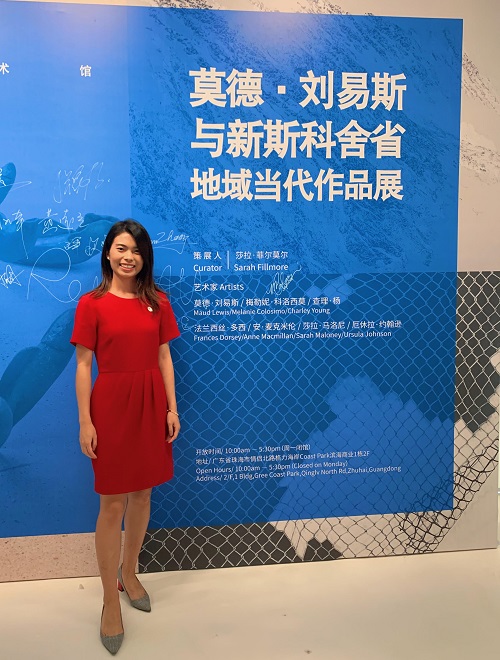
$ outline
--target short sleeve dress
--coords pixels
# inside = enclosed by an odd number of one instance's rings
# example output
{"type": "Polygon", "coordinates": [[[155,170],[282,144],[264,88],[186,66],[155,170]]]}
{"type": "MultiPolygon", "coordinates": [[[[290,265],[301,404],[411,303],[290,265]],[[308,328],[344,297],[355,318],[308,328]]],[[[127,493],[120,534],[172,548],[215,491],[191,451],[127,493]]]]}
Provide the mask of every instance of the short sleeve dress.
{"type": "Polygon", "coordinates": [[[159,346],[180,335],[171,306],[165,294],[160,293],[160,311],[155,312],[139,299],[121,298],[109,292],[97,299],[91,292],[81,297],[76,310],[74,327],[70,343],[80,344],[94,351],[98,367],[98,375],[91,394],[90,414],[97,434],[97,459],[92,459],[96,492],[105,495],[128,493],[149,488],[168,481],[173,475],[172,444],[166,442],[166,420],[168,405],[163,379],[159,367],[159,346]]]}

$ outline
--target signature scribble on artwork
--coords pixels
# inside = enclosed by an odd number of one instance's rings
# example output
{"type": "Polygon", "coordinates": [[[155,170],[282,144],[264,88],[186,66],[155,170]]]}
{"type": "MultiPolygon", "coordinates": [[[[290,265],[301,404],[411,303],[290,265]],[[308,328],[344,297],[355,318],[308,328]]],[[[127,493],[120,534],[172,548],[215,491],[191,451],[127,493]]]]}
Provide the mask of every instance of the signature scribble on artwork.
{"type": "Polygon", "coordinates": [[[287,290],[289,286],[294,279],[294,276],[296,273],[301,271],[301,267],[300,267],[288,275],[285,276],[283,272],[278,272],[274,277],[272,282],[267,290],[267,293],[274,295],[280,294],[287,290]]]}
{"type": "Polygon", "coordinates": [[[21,286],[21,283],[18,278],[24,271],[22,271],[16,275],[10,265],[7,266],[4,273],[0,275],[0,282],[5,288],[9,288],[10,285],[14,285],[21,286]]]}

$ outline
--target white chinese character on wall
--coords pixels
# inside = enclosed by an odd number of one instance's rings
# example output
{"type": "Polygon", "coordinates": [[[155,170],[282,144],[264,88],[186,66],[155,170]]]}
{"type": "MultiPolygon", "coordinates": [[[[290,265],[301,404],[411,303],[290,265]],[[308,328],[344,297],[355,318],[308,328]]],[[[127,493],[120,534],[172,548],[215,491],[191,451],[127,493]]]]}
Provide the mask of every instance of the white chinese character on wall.
{"type": "Polygon", "coordinates": [[[211,67],[208,71],[203,67],[196,71],[189,71],[189,75],[194,77],[194,92],[190,93],[191,102],[190,103],[192,107],[196,107],[206,103],[210,103],[220,107],[225,107],[227,102],[226,94],[222,92],[222,78],[225,78],[226,72],[216,71],[215,67],[211,67]]]}
{"type": "Polygon", "coordinates": [[[279,202],[281,199],[281,183],[280,179],[281,173],[277,170],[271,177],[271,170],[266,168],[264,176],[260,171],[256,171],[255,190],[255,199],[272,200],[279,202]]]}
{"type": "Polygon", "coordinates": [[[193,171],[193,177],[190,178],[191,183],[193,183],[193,190],[190,197],[194,198],[201,195],[204,200],[217,200],[221,198],[222,194],[220,190],[220,174],[214,174],[214,168],[209,168],[208,171],[202,171],[201,176],[197,167],[193,171]]]}
{"type": "Polygon", "coordinates": [[[338,107],[342,110],[355,105],[357,109],[363,109],[367,107],[369,92],[367,85],[367,73],[342,73],[342,91],[337,94],[339,102],[338,107]]]}
{"type": "Polygon", "coordinates": [[[230,107],[237,107],[241,105],[247,107],[254,107],[263,104],[261,82],[262,84],[262,73],[252,72],[254,71],[248,68],[243,73],[234,69],[227,79],[228,86],[226,92],[230,99],[230,107]]]}
{"type": "Polygon", "coordinates": [[[249,157],[260,158],[260,144],[263,137],[262,127],[264,123],[260,120],[249,122],[242,122],[239,118],[234,121],[228,123],[227,140],[228,146],[227,153],[235,157],[243,156],[247,158],[249,157]]]}
{"type": "Polygon", "coordinates": [[[390,75],[385,71],[382,75],[377,71],[371,81],[374,83],[374,92],[372,96],[372,103],[371,108],[373,109],[382,103],[387,110],[391,110],[397,99],[397,110],[403,110],[403,92],[407,89],[406,85],[400,83],[399,81],[406,80],[406,77],[403,73],[395,75],[390,75]]]}
{"type": "Polygon", "coordinates": [[[323,186],[328,185],[328,201],[333,201],[335,196],[343,196],[343,185],[344,173],[335,173],[333,169],[329,168],[325,173],[325,169],[321,169],[314,183],[317,190],[317,201],[323,201],[323,186]]]}
{"type": "Polygon", "coordinates": [[[299,103],[303,108],[312,101],[316,106],[322,101],[327,101],[323,103],[325,109],[333,108],[333,88],[334,72],[329,70],[326,75],[316,76],[312,70],[308,70],[307,76],[301,76],[300,81],[307,96],[299,103]]]}
{"type": "Polygon", "coordinates": [[[373,197],[376,201],[381,195],[382,201],[387,200],[390,196],[400,200],[404,197],[401,193],[403,187],[401,181],[401,170],[377,170],[376,187],[376,191],[373,197]]]}
{"type": "Polygon", "coordinates": [[[253,196],[249,189],[252,178],[252,172],[248,169],[241,168],[240,172],[230,172],[226,169],[222,182],[224,188],[222,194],[223,198],[228,197],[241,201],[244,199],[252,200],[253,196]]]}
{"type": "Polygon", "coordinates": [[[351,120],[345,128],[335,133],[341,146],[341,158],[354,157],[365,158],[365,145],[371,133],[362,128],[355,120],[351,120]]]}
{"type": "Polygon", "coordinates": [[[345,184],[345,200],[352,199],[358,200],[365,199],[372,199],[372,190],[373,184],[368,182],[368,170],[351,170],[349,182],[345,184]]]}
{"type": "Polygon", "coordinates": [[[392,127],[392,121],[386,121],[385,124],[385,132],[382,133],[384,127],[381,123],[372,133],[375,137],[370,138],[370,141],[376,143],[377,150],[376,157],[379,158],[387,156],[391,156],[397,158],[401,158],[401,135],[405,133],[405,130],[399,123],[392,127]]]}
{"type": "Polygon", "coordinates": [[[222,155],[223,145],[225,124],[212,124],[204,123],[202,118],[196,118],[196,140],[200,141],[191,142],[191,148],[204,148],[209,149],[212,159],[222,155]]]}

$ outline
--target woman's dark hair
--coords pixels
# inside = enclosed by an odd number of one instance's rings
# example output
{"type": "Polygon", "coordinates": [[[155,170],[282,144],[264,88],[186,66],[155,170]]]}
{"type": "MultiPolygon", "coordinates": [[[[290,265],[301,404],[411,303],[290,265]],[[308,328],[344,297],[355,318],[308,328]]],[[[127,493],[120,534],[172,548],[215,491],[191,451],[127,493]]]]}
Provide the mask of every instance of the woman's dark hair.
{"type": "Polygon", "coordinates": [[[136,277],[138,298],[147,305],[149,305],[157,312],[160,308],[160,298],[158,294],[161,289],[154,284],[153,273],[153,266],[154,260],[152,243],[149,235],[144,226],[132,219],[125,219],[114,224],[109,231],[104,241],[101,258],[102,281],[92,292],[98,299],[107,293],[111,285],[113,274],[108,257],[113,242],[117,236],[125,232],[133,237],[143,261],[142,268],[136,277]]]}

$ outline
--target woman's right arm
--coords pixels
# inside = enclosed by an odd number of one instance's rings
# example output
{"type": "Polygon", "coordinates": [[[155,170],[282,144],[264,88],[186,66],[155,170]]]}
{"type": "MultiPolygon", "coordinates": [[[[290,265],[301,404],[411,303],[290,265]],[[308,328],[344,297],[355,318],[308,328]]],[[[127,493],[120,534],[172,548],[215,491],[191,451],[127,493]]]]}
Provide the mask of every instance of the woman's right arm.
{"type": "Polygon", "coordinates": [[[75,385],[79,416],[80,432],[80,443],[82,452],[87,456],[93,459],[98,458],[94,452],[97,446],[97,435],[90,416],[90,400],[92,384],[92,367],[93,351],[80,344],[76,344],[76,361],[77,361],[75,385]]]}

